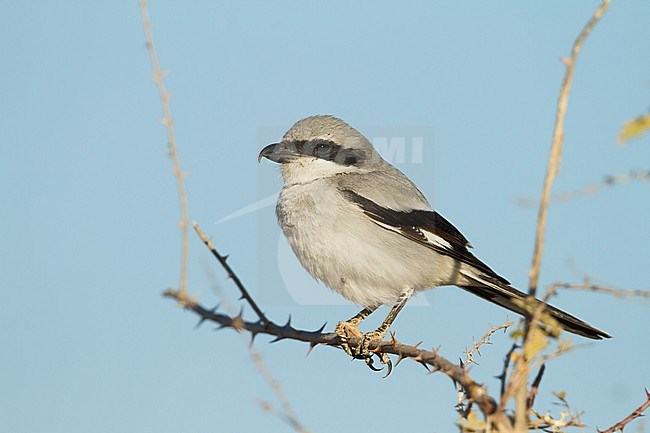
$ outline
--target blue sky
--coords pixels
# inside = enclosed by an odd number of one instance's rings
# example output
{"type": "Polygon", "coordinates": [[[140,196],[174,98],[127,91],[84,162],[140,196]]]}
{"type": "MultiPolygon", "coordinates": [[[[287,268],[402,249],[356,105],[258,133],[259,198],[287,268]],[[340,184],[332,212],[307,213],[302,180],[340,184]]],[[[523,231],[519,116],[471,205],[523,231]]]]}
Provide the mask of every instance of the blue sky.
{"type": "MultiPolygon", "coordinates": [[[[537,209],[518,206],[515,199],[539,195],[551,138],[557,94],[564,69],[558,58],[568,54],[571,43],[598,4],[594,2],[413,2],[399,6],[391,2],[330,3],[152,2],[150,9],[160,62],[166,71],[182,166],[186,172],[190,218],[197,221],[225,253],[272,319],[282,323],[291,313],[295,325],[311,330],[354,315],[356,307],[334,301],[325,288],[313,284],[283,247],[272,206],[218,224],[222,218],[277,192],[281,186],[276,166],[256,161],[257,152],[305,115],[336,114],[374,139],[404,140],[406,158],[395,163],[420,186],[434,206],[472,241],[477,255],[519,287],[526,287],[537,209]],[[413,162],[413,142],[422,139],[422,158],[413,162]],[[310,295],[298,296],[302,284],[310,295]]],[[[256,398],[275,402],[273,394],[255,370],[239,337],[231,331],[194,330],[195,318],[159,296],[164,289],[177,285],[180,254],[177,197],[137,2],[42,2],[0,3],[1,102],[0,241],[1,311],[0,432],[78,432],[289,431],[287,426],[255,405],[256,398]]],[[[615,2],[586,43],[578,64],[566,122],[566,148],[555,192],[573,190],[611,175],[649,168],[650,146],[648,135],[619,148],[614,141],[622,122],[649,109],[650,91],[648,54],[650,2],[615,2]]],[[[453,430],[455,394],[450,381],[441,375],[426,376],[420,366],[404,363],[385,381],[338,351],[318,348],[306,359],[304,346],[290,341],[271,345],[261,336],[256,344],[305,425],[315,432],[389,431],[442,432],[453,430]]],[[[603,295],[563,292],[553,303],[610,332],[615,337],[551,362],[536,407],[553,410],[551,390],[563,390],[588,425],[604,428],[636,408],[649,384],[648,301],[615,299],[603,295]]],[[[634,289],[648,288],[650,195],[646,182],[606,188],[597,195],[551,206],[541,284],[581,280],[583,271],[599,283],[634,289]]],[[[401,341],[442,347],[442,355],[455,360],[489,325],[505,322],[507,313],[455,288],[439,288],[403,311],[393,328],[401,341]]],[[[237,295],[197,238],[191,236],[189,288],[208,305],[216,304],[210,272],[233,300],[237,295]]],[[[472,374],[495,393],[501,360],[511,340],[500,334],[486,350],[472,374]]]]}

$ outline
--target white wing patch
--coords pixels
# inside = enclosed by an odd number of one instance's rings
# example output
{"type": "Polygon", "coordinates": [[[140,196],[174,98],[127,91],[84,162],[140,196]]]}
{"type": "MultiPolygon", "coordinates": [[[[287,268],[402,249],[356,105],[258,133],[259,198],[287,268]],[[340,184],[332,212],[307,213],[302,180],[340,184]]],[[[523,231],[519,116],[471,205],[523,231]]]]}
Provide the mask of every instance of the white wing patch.
{"type": "Polygon", "coordinates": [[[428,242],[434,245],[448,249],[452,249],[452,247],[450,243],[441,237],[434,234],[428,231],[419,229],[421,230],[418,230],[425,236],[428,242]]]}
{"type": "MultiPolygon", "coordinates": [[[[434,246],[445,249],[453,249],[452,245],[447,241],[441,237],[419,227],[410,227],[413,231],[415,233],[424,241],[434,246]]],[[[402,235],[409,235],[406,233],[398,227],[378,221],[373,219],[374,223],[383,228],[402,235]]]]}

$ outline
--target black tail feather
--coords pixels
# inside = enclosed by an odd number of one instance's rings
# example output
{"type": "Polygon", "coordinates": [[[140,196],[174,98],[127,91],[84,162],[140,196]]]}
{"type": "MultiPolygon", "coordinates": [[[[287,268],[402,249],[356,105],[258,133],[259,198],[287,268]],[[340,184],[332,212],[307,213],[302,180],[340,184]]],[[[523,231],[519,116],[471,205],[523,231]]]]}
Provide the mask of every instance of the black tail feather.
{"type": "MultiPolygon", "coordinates": [[[[516,303],[515,301],[525,299],[528,295],[510,286],[503,284],[499,284],[499,290],[489,286],[480,285],[472,286],[460,286],[465,290],[491,302],[523,316],[530,318],[532,314],[526,309],[516,303]]],[[[581,320],[551,305],[547,304],[546,311],[561,324],[566,331],[592,339],[612,338],[609,334],[592,326],[581,320]]],[[[535,299],[533,306],[539,305],[542,301],[535,299]]]]}

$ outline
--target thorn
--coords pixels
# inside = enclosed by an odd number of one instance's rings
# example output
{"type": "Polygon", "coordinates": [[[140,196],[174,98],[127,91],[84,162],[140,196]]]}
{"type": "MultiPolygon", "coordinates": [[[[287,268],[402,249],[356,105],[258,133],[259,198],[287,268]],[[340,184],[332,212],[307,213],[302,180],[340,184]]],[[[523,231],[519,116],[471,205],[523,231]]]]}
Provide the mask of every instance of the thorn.
{"type": "Polygon", "coordinates": [[[417,361],[430,373],[432,372],[429,366],[423,361],[417,361]]]}
{"type": "Polygon", "coordinates": [[[210,310],[209,311],[210,313],[215,314],[218,310],[220,307],[220,303],[218,303],[210,310]]]}
{"type": "Polygon", "coordinates": [[[200,328],[207,319],[207,318],[202,316],[197,323],[194,328],[195,330],[200,328]]]}
{"type": "Polygon", "coordinates": [[[291,329],[291,316],[290,314],[286,323],[283,327],[284,328],[291,329]]]}
{"type": "Polygon", "coordinates": [[[383,368],[376,368],[373,364],[373,360],[371,355],[370,357],[366,358],[365,359],[366,365],[372,370],[376,372],[383,370],[383,368]]]}
{"type": "Polygon", "coordinates": [[[252,347],[254,343],[255,339],[258,334],[258,332],[251,331],[251,339],[249,345],[249,347],[252,347]]]}
{"type": "Polygon", "coordinates": [[[227,261],[230,256],[229,254],[224,254],[226,255],[221,256],[221,259],[225,262],[227,261]]]}
{"type": "Polygon", "coordinates": [[[238,298],[239,301],[240,299],[240,301],[245,299],[245,297],[246,296],[242,295],[238,298]]]}
{"type": "Polygon", "coordinates": [[[288,338],[284,336],[277,336],[276,338],[270,341],[270,343],[275,343],[282,340],[288,338]]]}
{"type": "Polygon", "coordinates": [[[316,333],[322,333],[325,328],[327,324],[327,322],[325,322],[320,328],[313,332],[316,333]]]}
{"type": "Polygon", "coordinates": [[[459,365],[461,369],[464,369],[465,366],[462,359],[460,357],[459,360],[459,365]]]}
{"type": "Polygon", "coordinates": [[[308,357],[311,353],[314,348],[318,345],[318,343],[312,342],[310,343],[309,344],[309,348],[305,356],[306,357],[308,357]]]}
{"type": "Polygon", "coordinates": [[[405,357],[401,351],[398,356],[398,358],[395,364],[395,368],[396,367],[406,358],[406,355],[405,357]]]}
{"type": "Polygon", "coordinates": [[[413,346],[413,347],[417,349],[423,342],[424,341],[420,341],[413,346]]]}

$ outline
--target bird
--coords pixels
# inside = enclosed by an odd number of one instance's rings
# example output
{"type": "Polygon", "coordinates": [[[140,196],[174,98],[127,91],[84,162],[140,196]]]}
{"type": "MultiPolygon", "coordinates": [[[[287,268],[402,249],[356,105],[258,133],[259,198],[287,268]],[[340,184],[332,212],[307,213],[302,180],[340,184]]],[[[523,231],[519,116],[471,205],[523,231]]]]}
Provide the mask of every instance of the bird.
{"type": "MultiPolygon", "coordinates": [[[[405,174],[382,158],[367,138],[343,120],[330,115],[315,115],[299,120],[285,133],[280,142],[263,147],[258,156],[258,162],[264,158],[280,164],[280,171],[284,184],[276,203],[276,213],[279,226],[300,263],[312,277],[363,309],[352,318],[338,323],[335,330],[345,351],[353,357],[363,359],[373,369],[370,347],[381,341],[406,303],[417,293],[440,286],[456,286],[481,298],[530,319],[542,302],[518,290],[470,252],[472,245],[456,227],[433,209],[423,194],[405,174]],[[392,308],[377,330],[363,333],[358,328],[359,324],[383,304],[392,308]],[[353,337],[360,337],[361,341],[353,351],[347,342],[353,337]]],[[[566,331],[591,339],[612,338],[609,334],[553,306],[544,304],[546,315],[540,320],[553,327],[553,320],[566,331]]],[[[382,363],[391,365],[387,356],[379,356],[382,363]]]]}

